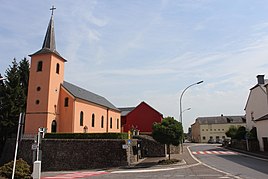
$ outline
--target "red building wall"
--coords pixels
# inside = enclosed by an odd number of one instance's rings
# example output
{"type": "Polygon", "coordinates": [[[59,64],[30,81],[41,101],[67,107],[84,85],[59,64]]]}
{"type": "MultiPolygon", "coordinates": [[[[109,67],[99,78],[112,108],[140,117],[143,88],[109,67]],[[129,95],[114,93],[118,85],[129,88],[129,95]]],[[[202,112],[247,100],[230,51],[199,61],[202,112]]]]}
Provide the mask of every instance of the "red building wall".
{"type": "Polygon", "coordinates": [[[162,121],[163,117],[163,115],[144,102],[142,102],[134,109],[130,112],[124,117],[121,117],[123,123],[124,120],[125,124],[123,126],[123,130],[124,132],[128,132],[132,127],[132,126],[139,130],[141,132],[152,132],[152,127],[153,123],[157,122],[158,123],[162,121]]]}

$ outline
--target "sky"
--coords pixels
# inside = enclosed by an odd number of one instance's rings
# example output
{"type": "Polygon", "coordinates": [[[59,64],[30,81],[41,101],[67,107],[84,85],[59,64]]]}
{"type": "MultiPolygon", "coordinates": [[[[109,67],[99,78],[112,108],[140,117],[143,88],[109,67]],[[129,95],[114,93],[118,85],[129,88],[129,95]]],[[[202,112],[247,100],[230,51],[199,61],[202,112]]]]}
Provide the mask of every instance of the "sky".
{"type": "Polygon", "coordinates": [[[186,90],[182,98],[183,124],[185,132],[194,122],[197,117],[227,115],[245,115],[244,109],[249,93],[249,89],[257,83],[256,76],[260,74],[267,75],[268,69],[268,1],[262,0],[125,0],[48,0],[44,1],[26,0],[0,0],[0,74],[4,74],[14,58],[18,61],[26,57],[30,60],[29,55],[41,49],[47,27],[51,14],[50,8],[53,4],[56,8],[54,15],[54,20],[57,51],[68,61],[65,65],[65,80],[106,98],[117,107],[133,107],[144,101],[165,116],[171,116],[179,120],[180,106],[180,94],[190,85],[203,80],[201,84],[192,86],[186,90]]]}

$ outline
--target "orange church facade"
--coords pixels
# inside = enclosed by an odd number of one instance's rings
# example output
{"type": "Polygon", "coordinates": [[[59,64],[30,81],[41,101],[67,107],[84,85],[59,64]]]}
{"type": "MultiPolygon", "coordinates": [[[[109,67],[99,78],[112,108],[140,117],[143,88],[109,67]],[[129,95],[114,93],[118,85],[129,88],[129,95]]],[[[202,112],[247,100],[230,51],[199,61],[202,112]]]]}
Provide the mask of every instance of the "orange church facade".
{"type": "Polygon", "coordinates": [[[27,103],[25,126],[25,135],[35,135],[40,127],[47,128],[47,132],[74,133],[94,133],[117,132],[121,132],[121,119],[120,110],[116,108],[113,104],[103,97],[88,91],[70,83],[64,81],[64,66],[66,61],[56,50],[54,28],[53,13],[52,15],[47,30],[42,49],[31,55],[31,62],[29,80],[27,103]]]}

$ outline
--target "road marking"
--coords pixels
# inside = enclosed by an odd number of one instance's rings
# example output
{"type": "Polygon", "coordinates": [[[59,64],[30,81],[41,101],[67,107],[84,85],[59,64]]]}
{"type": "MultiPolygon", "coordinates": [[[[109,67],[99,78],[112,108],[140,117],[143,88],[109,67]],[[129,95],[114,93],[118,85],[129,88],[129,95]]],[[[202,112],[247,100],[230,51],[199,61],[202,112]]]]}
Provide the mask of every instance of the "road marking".
{"type": "Polygon", "coordinates": [[[187,146],[187,149],[192,158],[198,162],[200,164],[206,166],[211,169],[217,171],[226,175],[225,177],[232,177],[238,179],[243,179],[238,176],[236,176],[230,173],[223,171],[211,166],[204,163],[197,159],[192,153],[190,149],[191,146],[187,146]]]}
{"type": "Polygon", "coordinates": [[[41,179],[72,179],[81,178],[93,176],[99,175],[108,174],[108,172],[102,171],[96,171],[92,172],[74,172],[65,174],[61,174],[54,176],[41,177],[41,179]]]}
{"type": "Polygon", "coordinates": [[[207,155],[205,154],[214,155],[212,154],[221,155],[237,155],[238,153],[237,152],[229,151],[193,151],[192,154],[196,155],[200,154],[201,155],[207,155]]]}

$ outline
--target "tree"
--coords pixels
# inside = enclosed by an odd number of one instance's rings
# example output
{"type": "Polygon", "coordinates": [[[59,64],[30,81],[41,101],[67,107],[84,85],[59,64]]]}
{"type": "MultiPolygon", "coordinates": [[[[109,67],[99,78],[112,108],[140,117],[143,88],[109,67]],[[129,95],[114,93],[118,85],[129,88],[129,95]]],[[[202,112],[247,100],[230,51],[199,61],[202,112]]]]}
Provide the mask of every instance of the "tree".
{"type": "Polygon", "coordinates": [[[182,124],[176,120],[172,117],[167,117],[163,119],[161,123],[155,123],[153,126],[152,137],[157,141],[162,144],[166,144],[168,148],[169,159],[170,161],[170,146],[171,144],[177,146],[181,143],[183,135],[183,131],[182,124]]]}
{"type": "Polygon", "coordinates": [[[0,82],[0,139],[0,153],[1,151],[6,139],[16,133],[18,123],[19,113],[21,112],[25,112],[26,108],[27,89],[28,85],[29,67],[29,61],[25,58],[18,63],[17,63],[16,59],[13,59],[12,63],[6,71],[5,74],[6,80],[0,82]]]}
{"type": "Polygon", "coordinates": [[[245,136],[247,132],[245,127],[244,126],[240,126],[237,130],[235,138],[236,139],[240,140],[245,139],[245,136]]]}
{"type": "Polygon", "coordinates": [[[241,126],[238,128],[234,126],[230,126],[229,130],[225,133],[227,137],[231,137],[231,139],[236,139],[240,140],[244,139],[247,132],[245,127],[243,126],[241,126]]]}
{"type": "Polygon", "coordinates": [[[237,127],[233,126],[230,126],[228,131],[225,133],[227,137],[231,137],[229,138],[234,139],[236,135],[237,131],[237,127]]]}

